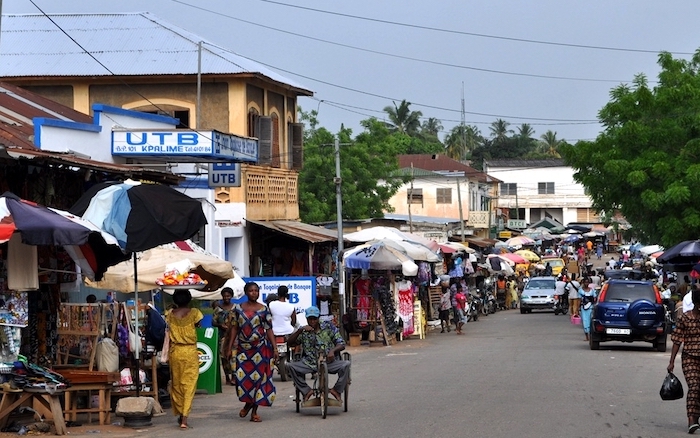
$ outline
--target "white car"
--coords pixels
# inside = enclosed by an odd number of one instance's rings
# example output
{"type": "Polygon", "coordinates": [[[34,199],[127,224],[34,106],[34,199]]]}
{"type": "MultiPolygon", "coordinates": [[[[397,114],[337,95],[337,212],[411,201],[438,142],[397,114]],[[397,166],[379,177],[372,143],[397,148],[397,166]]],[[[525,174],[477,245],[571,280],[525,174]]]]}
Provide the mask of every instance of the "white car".
{"type": "Polygon", "coordinates": [[[534,277],[530,279],[524,288],[520,300],[520,314],[531,313],[533,309],[546,310],[554,310],[554,300],[556,281],[554,277],[546,276],[548,277],[534,277]]]}

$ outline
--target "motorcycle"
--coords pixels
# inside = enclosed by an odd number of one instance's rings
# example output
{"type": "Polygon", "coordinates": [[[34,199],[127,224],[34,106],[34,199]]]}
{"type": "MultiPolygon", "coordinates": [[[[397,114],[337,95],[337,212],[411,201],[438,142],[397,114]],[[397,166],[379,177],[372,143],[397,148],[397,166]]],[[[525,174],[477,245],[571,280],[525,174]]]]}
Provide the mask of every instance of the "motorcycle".
{"type": "Polygon", "coordinates": [[[484,310],[485,308],[484,314],[494,314],[498,309],[498,304],[496,298],[493,294],[492,290],[487,289],[484,299],[484,310]]]}
{"type": "Polygon", "coordinates": [[[288,336],[284,335],[285,336],[275,336],[276,346],[277,351],[279,356],[279,361],[275,365],[282,381],[285,382],[289,379],[289,373],[288,375],[286,364],[292,360],[292,349],[288,348],[287,341],[288,336]]]}
{"type": "Polygon", "coordinates": [[[568,290],[562,295],[554,295],[554,299],[555,301],[553,309],[556,316],[560,313],[563,315],[567,314],[569,309],[568,294],[568,290]]]}
{"type": "Polygon", "coordinates": [[[480,298],[470,293],[468,296],[468,301],[466,307],[466,315],[468,321],[477,321],[479,316],[480,311],[480,304],[481,306],[480,298]]]}

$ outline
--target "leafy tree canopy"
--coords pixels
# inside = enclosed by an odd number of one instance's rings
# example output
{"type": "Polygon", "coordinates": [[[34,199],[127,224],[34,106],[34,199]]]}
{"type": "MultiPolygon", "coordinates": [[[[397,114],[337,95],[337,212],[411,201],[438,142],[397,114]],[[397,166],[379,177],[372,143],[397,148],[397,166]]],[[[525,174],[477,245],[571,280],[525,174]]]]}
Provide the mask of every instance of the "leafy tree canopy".
{"type": "Polygon", "coordinates": [[[690,60],[674,59],[670,53],[660,53],[658,62],[661,68],[658,86],[650,88],[644,75],[638,75],[630,86],[620,85],[611,91],[611,100],[599,111],[599,119],[605,128],[595,141],[580,141],[575,146],[565,145],[560,148],[566,163],[575,169],[575,179],[584,185],[592,199],[594,208],[603,211],[620,210],[644,241],[670,246],[681,241],[700,237],[700,205],[693,200],[700,192],[700,49],[690,60]]]}

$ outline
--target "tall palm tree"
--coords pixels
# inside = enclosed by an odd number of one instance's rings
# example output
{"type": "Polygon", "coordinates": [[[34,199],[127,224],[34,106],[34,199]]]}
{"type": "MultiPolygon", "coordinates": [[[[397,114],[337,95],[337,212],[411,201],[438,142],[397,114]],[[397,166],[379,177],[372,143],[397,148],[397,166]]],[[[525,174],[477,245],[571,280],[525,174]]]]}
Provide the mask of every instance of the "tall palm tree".
{"type": "Polygon", "coordinates": [[[512,133],[513,131],[509,129],[510,124],[506,121],[502,119],[498,119],[491,124],[490,128],[491,133],[491,137],[494,141],[494,144],[502,143],[508,138],[508,134],[512,133]]]}
{"type": "Polygon", "coordinates": [[[561,156],[558,149],[563,140],[559,140],[555,137],[557,136],[556,132],[549,130],[539,138],[542,138],[541,147],[542,152],[548,155],[556,158],[560,158],[561,156]]]}
{"type": "Polygon", "coordinates": [[[525,139],[529,139],[533,137],[535,133],[535,132],[531,125],[526,123],[522,123],[518,128],[518,136],[525,139]]]}
{"type": "Polygon", "coordinates": [[[440,120],[433,117],[431,117],[424,121],[421,127],[421,133],[425,135],[430,136],[437,137],[439,133],[443,128],[443,126],[440,120]]]}
{"type": "Polygon", "coordinates": [[[394,101],[393,106],[387,106],[382,110],[386,112],[391,123],[396,131],[410,135],[413,135],[417,133],[420,127],[420,119],[422,116],[422,112],[418,111],[411,111],[410,108],[411,103],[404,100],[397,106],[394,101]]]}
{"type": "Polygon", "coordinates": [[[483,144],[483,138],[480,131],[476,126],[470,125],[460,125],[454,126],[445,139],[446,149],[447,155],[456,160],[464,160],[478,147],[483,144]]]}

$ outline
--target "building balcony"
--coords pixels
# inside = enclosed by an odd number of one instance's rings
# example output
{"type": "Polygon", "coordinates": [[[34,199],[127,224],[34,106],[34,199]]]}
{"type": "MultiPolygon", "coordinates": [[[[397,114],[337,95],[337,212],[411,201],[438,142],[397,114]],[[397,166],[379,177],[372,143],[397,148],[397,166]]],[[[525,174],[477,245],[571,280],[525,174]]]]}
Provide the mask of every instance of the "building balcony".
{"type": "Polygon", "coordinates": [[[241,171],[242,187],[232,187],[216,188],[216,203],[245,203],[246,210],[244,216],[247,219],[264,221],[277,220],[299,220],[298,191],[298,174],[295,170],[247,165],[243,165],[241,171]]]}

